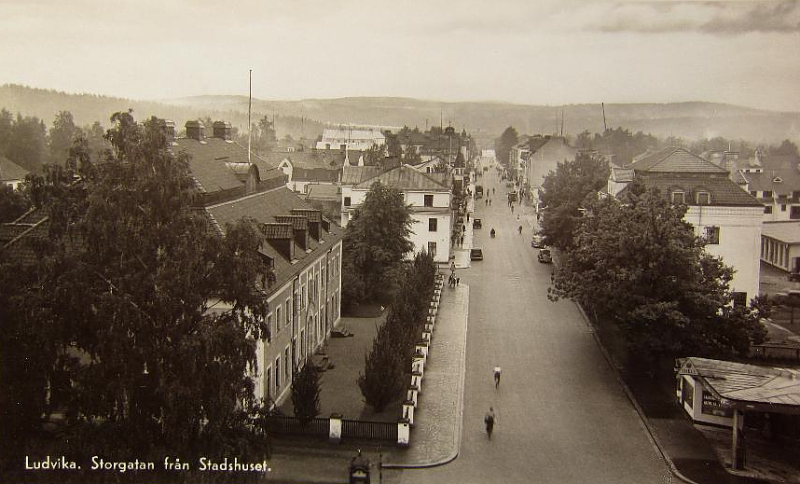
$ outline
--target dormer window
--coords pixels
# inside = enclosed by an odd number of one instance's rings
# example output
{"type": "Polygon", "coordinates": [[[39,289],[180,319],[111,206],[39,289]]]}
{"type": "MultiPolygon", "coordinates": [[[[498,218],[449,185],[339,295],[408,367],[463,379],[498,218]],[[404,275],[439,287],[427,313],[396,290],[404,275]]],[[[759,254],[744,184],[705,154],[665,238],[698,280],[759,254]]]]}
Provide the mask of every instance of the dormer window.
{"type": "Polygon", "coordinates": [[[671,203],[674,205],[681,205],[685,204],[685,192],[678,190],[676,190],[671,192],[671,203]]]}
{"type": "Polygon", "coordinates": [[[706,191],[700,191],[696,193],[696,201],[697,205],[710,205],[710,199],[711,201],[710,193],[706,191]]]}

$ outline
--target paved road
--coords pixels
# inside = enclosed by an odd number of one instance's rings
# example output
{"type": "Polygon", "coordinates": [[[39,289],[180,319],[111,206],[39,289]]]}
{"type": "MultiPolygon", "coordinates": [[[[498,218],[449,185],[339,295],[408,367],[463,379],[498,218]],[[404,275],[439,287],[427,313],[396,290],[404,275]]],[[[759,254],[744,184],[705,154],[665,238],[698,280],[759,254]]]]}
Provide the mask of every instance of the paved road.
{"type": "Polygon", "coordinates": [[[549,302],[546,296],[552,266],[537,263],[534,249],[530,247],[531,228],[528,222],[520,236],[516,228],[525,222],[512,215],[504,197],[506,190],[491,170],[478,183],[496,190],[491,208],[476,202],[477,217],[483,218],[483,230],[476,232],[475,245],[484,248],[485,261],[472,263],[472,269],[460,271],[460,276],[471,288],[463,435],[460,456],[451,463],[434,469],[394,471],[384,482],[418,483],[635,483],[635,484],[676,482],[649,439],[641,422],[595,343],[577,308],[569,301],[549,302]],[[483,427],[483,417],[490,405],[496,409],[497,423],[492,440],[488,440],[483,427]],[[497,364],[504,368],[499,392],[493,387],[492,370],[497,364]],[[496,239],[488,238],[491,226],[499,232],[496,239]]]}

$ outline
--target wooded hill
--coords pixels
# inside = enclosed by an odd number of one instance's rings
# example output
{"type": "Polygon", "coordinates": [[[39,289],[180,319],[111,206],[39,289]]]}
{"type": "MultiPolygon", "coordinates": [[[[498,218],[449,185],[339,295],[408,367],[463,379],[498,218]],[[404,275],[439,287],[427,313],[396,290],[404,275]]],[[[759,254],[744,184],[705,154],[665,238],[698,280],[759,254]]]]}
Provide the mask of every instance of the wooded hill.
{"type": "MultiPolygon", "coordinates": [[[[603,114],[600,104],[581,104],[558,106],[540,106],[490,102],[444,102],[392,97],[354,97],[337,99],[310,99],[295,101],[274,101],[254,99],[252,121],[275,114],[277,137],[288,134],[295,138],[315,139],[321,133],[325,123],[335,124],[344,123],[420,127],[451,124],[459,130],[463,128],[481,140],[490,140],[496,137],[508,126],[513,126],[522,134],[553,133],[561,129],[560,112],[564,112],[564,134],[575,135],[585,130],[594,133],[603,132],[603,114]]],[[[800,141],[800,113],[768,111],[726,104],[697,102],[659,104],[605,104],[606,126],[613,128],[620,126],[633,132],[640,131],[664,138],[674,136],[690,140],[720,136],[730,139],[743,139],[753,143],[775,143],[785,139],[800,141]]],[[[8,84],[0,87],[0,106],[10,111],[37,116],[49,124],[59,110],[71,111],[77,124],[83,125],[98,121],[106,125],[111,112],[133,108],[138,119],[154,115],[174,120],[180,128],[189,119],[207,117],[226,120],[242,130],[247,126],[247,96],[198,96],[156,101],[141,101],[86,94],[72,94],[8,84]]]]}

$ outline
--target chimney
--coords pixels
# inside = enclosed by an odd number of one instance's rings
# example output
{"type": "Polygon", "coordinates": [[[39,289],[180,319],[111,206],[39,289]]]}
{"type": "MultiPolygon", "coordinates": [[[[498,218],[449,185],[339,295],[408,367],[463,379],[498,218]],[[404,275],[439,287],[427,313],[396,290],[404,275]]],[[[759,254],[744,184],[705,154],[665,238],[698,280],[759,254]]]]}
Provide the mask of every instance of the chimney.
{"type": "Polygon", "coordinates": [[[319,241],[322,239],[321,224],[322,218],[320,210],[310,209],[292,209],[290,213],[294,216],[301,216],[308,220],[308,232],[315,240],[319,241]]]}
{"type": "Polygon", "coordinates": [[[205,138],[205,128],[202,122],[195,120],[190,120],[185,124],[187,138],[194,139],[202,142],[205,138]]]}
{"type": "Polygon", "coordinates": [[[262,233],[270,245],[288,260],[291,261],[294,259],[294,243],[293,239],[294,233],[292,224],[288,223],[266,223],[261,225],[262,233]]]}
{"type": "Polygon", "coordinates": [[[167,142],[171,144],[175,138],[175,124],[173,121],[159,118],[157,121],[159,127],[166,138],[167,142]]]}
{"type": "Polygon", "coordinates": [[[215,121],[212,126],[213,128],[213,137],[222,139],[228,141],[232,140],[232,127],[230,123],[222,121],[215,121]]]}
{"type": "Polygon", "coordinates": [[[294,240],[299,245],[302,250],[307,250],[309,247],[309,241],[308,237],[309,233],[309,220],[305,216],[297,215],[288,215],[284,216],[275,216],[276,222],[284,224],[287,223],[292,224],[294,232],[294,240]]]}

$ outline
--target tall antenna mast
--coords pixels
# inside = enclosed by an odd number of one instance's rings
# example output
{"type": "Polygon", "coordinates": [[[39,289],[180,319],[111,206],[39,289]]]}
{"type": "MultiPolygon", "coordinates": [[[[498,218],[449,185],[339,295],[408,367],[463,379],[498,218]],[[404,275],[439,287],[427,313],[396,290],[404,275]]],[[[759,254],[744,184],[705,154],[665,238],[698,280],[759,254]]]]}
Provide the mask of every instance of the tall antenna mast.
{"type": "Polygon", "coordinates": [[[248,164],[251,164],[251,141],[252,127],[251,118],[252,96],[252,69],[249,69],[249,90],[248,113],[248,164]]]}

